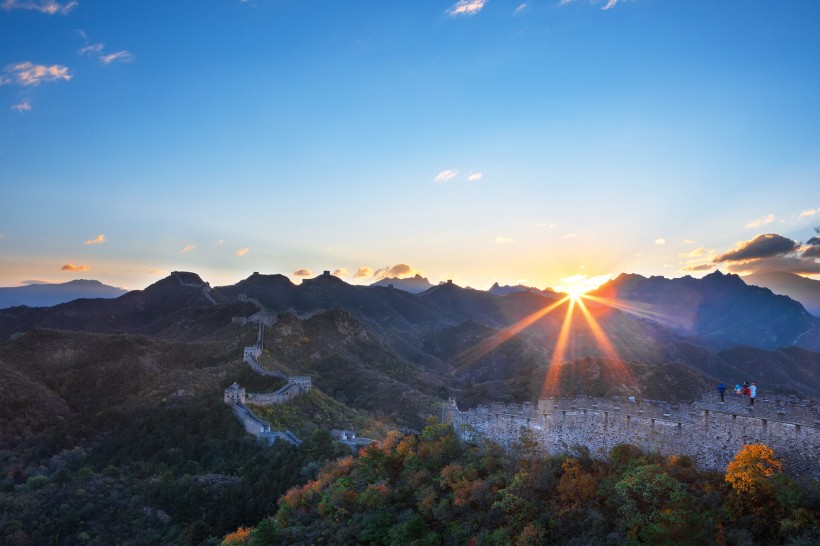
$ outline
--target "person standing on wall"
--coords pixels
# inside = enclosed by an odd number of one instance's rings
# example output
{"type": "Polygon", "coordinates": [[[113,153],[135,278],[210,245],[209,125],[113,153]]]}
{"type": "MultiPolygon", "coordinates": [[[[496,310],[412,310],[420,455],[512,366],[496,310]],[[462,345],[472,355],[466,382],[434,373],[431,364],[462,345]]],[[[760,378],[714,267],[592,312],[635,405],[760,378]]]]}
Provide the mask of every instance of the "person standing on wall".
{"type": "Polygon", "coordinates": [[[756,395],[756,384],[752,382],[750,388],[749,386],[750,406],[754,406],[755,399],[756,395]]]}
{"type": "Polygon", "coordinates": [[[718,392],[719,392],[721,404],[722,403],[724,402],[724,394],[726,390],[726,386],[722,383],[720,383],[717,388],[718,392]]]}

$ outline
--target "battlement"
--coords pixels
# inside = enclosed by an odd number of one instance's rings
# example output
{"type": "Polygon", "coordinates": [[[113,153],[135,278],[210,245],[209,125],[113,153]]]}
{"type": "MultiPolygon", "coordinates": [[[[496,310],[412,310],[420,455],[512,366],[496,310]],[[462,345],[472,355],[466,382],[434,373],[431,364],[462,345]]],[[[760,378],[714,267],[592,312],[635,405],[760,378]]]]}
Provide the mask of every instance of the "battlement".
{"type": "Polygon", "coordinates": [[[744,444],[762,442],[773,448],[776,455],[785,461],[788,473],[820,479],[820,467],[815,463],[820,448],[820,409],[814,402],[759,398],[751,409],[748,398],[729,396],[721,404],[717,394],[707,393],[696,403],[680,403],[620,398],[603,398],[583,397],[539,400],[538,404],[493,404],[460,411],[452,398],[443,407],[443,420],[454,425],[462,439],[476,441],[485,438],[509,447],[520,441],[522,430],[528,431],[543,449],[551,454],[567,452],[577,445],[587,446],[593,454],[603,457],[615,445],[621,443],[633,444],[647,451],[691,456],[701,468],[723,471],[730,460],[744,444]]]}
{"type": "Polygon", "coordinates": [[[288,378],[288,383],[276,391],[268,393],[246,393],[245,388],[238,385],[236,382],[225,390],[224,397],[225,403],[230,404],[242,403],[240,404],[250,403],[260,405],[268,405],[284,403],[301,394],[309,392],[312,388],[312,382],[310,377],[304,376],[296,376],[288,378]]]}

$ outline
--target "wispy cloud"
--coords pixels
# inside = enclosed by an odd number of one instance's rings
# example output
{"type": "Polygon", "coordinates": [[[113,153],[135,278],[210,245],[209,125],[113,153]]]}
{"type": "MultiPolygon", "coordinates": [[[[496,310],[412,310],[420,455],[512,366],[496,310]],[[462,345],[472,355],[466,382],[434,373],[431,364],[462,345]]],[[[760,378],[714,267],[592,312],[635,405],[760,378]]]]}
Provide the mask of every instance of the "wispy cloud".
{"type": "Polygon", "coordinates": [[[807,217],[812,216],[820,212],[820,208],[815,208],[817,209],[809,209],[805,210],[799,214],[799,217],[804,218],[802,217],[807,217]]]}
{"type": "Polygon", "coordinates": [[[111,53],[105,53],[103,43],[95,43],[91,44],[88,44],[77,51],[80,55],[97,57],[102,64],[110,64],[114,62],[130,62],[134,60],[134,56],[128,50],[123,50],[111,53]]]}
{"type": "Polygon", "coordinates": [[[30,103],[30,99],[25,98],[18,104],[11,105],[11,109],[20,112],[30,111],[32,108],[30,103]]]}
{"type": "Polygon", "coordinates": [[[362,278],[371,277],[374,271],[371,267],[363,266],[358,268],[354,274],[354,278],[362,278]]]}
{"type": "Polygon", "coordinates": [[[2,240],[5,236],[5,234],[4,233],[0,233],[0,240],[2,240]]]}
{"type": "Polygon", "coordinates": [[[166,274],[166,271],[161,269],[151,269],[147,271],[148,274],[155,275],[162,275],[166,274]]]}
{"type": "Polygon", "coordinates": [[[653,242],[657,245],[664,245],[666,244],[666,240],[663,238],[658,238],[653,242]]]}
{"type": "Polygon", "coordinates": [[[607,0],[607,4],[602,7],[602,10],[608,10],[616,6],[619,0],[607,0]]]}
{"type": "Polygon", "coordinates": [[[78,6],[78,2],[74,1],[66,2],[62,4],[54,0],[3,0],[2,7],[7,10],[17,9],[32,10],[51,15],[56,14],[67,14],[78,6]]]}
{"type": "Polygon", "coordinates": [[[682,268],[682,271],[691,272],[696,272],[714,270],[717,266],[712,263],[706,263],[704,264],[688,265],[682,268]]]}
{"type": "Polygon", "coordinates": [[[702,256],[706,253],[706,249],[704,247],[700,247],[686,253],[680,253],[679,256],[687,258],[698,258],[702,256]]]}
{"type": "Polygon", "coordinates": [[[300,277],[306,277],[313,276],[312,270],[304,268],[300,268],[302,269],[298,269],[293,272],[293,276],[300,277]]]}
{"type": "Polygon", "coordinates": [[[771,223],[775,220],[775,216],[773,214],[770,214],[754,220],[750,222],[746,225],[746,228],[753,228],[757,227],[771,223]]]}
{"type": "Polygon", "coordinates": [[[578,235],[575,233],[569,233],[564,235],[563,234],[562,238],[566,239],[575,237],[578,235]]]}
{"type": "Polygon", "coordinates": [[[509,244],[514,242],[514,239],[507,237],[502,237],[498,236],[493,239],[493,243],[500,244],[509,244]]]}
{"type": "Polygon", "coordinates": [[[20,63],[7,65],[5,71],[9,76],[0,77],[0,85],[14,83],[24,87],[31,86],[37,86],[44,82],[69,81],[72,77],[68,68],[64,66],[55,64],[50,66],[34,64],[28,61],[25,61],[20,63]]]}
{"type": "Polygon", "coordinates": [[[447,169],[438,173],[436,177],[434,178],[434,182],[438,183],[447,181],[452,179],[458,175],[460,171],[451,169],[447,169]]]}
{"type": "Polygon", "coordinates": [[[236,255],[242,257],[240,256],[244,256],[250,252],[250,249],[248,248],[243,248],[236,251],[236,255]]]}
{"type": "MultiPolygon", "coordinates": [[[[101,54],[104,48],[104,43],[95,43],[93,44],[89,44],[81,48],[78,52],[81,55],[96,55],[101,54]]],[[[82,34],[85,36],[85,33],[82,34]]]]}
{"type": "Polygon", "coordinates": [[[514,15],[518,14],[525,10],[528,6],[525,2],[518,5],[513,12],[514,15]]]}
{"type": "Polygon", "coordinates": [[[483,173],[481,172],[477,172],[475,173],[471,173],[467,178],[468,181],[477,181],[482,179],[483,177],[483,173]]]}
{"type": "Polygon", "coordinates": [[[486,0],[459,0],[454,6],[447,11],[448,14],[452,16],[469,15],[473,15],[481,11],[486,4],[486,0]]]}
{"type": "Polygon", "coordinates": [[[81,271],[87,271],[91,269],[89,265],[75,265],[71,263],[67,263],[61,267],[61,271],[68,271],[72,272],[81,271]]]}
{"type": "Polygon", "coordinates": [[[694,244],[695,242],[696,241],[691,239],[687,239],[682,241],[682,244],[694,244]]]}
{"type": "Polygon", "coordinates": [[[90,240],[86,240],[83,245],[89,245],[102,244],[106,242],[107,242],[107,240],[104,235],[100,234],[95,238],[90,240]]]}
{"type": "Polygon", "coordinates": [[[121,62],[125,63],[133,61],[133,55],[129,52],[125,50],[121,50],[110,54],[102,55],[99,60],[104,64],[110,64],[114,62],[121,62]]]}
{"type": "Polygon", "coordinates": [[[187,244],[189,245],[185,245],[181,250],[182,253],[188,253],[195,249],[197,245],[193,244],[187,244]]]}
{"type": "Polygon", "coordinates": [[[342,277],[350,277],[350,273],[349,272],[346,268],[342,267],[337,269],[332,272],[333,276],[342,277]]]}

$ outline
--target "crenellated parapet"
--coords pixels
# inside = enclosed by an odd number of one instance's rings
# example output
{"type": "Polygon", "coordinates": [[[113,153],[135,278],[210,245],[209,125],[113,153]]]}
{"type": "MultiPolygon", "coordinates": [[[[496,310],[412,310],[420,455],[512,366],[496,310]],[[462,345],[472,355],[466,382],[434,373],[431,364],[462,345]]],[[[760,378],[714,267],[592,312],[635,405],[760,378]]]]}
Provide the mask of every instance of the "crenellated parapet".
{"type": "Polygon", "coordinates": [[[537,404],[491,404],[460,411],[452,398],[442,406],[442,419],[453,424],[463,440],[474,441],[488,439],[509,448],[520,441],[523,433],[530,435],[547,453],[567,453],[576,445],[586,446],[593,454],[603,457],[614,445],[622,443],[634,444],[646,451],[689,456],[702,468],[723,471],[736,452],[745,444],[763,442],[774,449],[776,455],[785,461],[788,473],[820,480],[820,467],[817,463],[820,452],[820,423],[817,406],[813,402],[758,399],[751,410],[748,399],[740,398],[722,403],[710,393],[697,402],[683,403],[615,398],[578,397],[540,400],[537,404]]]}

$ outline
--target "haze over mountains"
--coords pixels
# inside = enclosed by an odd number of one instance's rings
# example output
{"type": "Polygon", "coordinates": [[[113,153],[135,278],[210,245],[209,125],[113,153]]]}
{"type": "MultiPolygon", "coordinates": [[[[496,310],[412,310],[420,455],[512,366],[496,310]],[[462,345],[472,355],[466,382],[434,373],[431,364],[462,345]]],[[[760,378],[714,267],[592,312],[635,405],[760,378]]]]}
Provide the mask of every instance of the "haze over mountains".
{"type": "Polygon", "coordinates": [[[0,309],[23,305],[31,307],[47,307],[82,298],[114,298],[125,294],[127,290],[120,288],[106,285],[96,280],[79,279],[63,283],[35,283],[17,287],[0,287],[0,309]]]}
{"type": "Polygon", "coordinates": [[[786,295],[802,304],[811,313],[815,316],[820,316],[820,281],[801,276],[794,273],[783,271],[771,271],[751,274],[742,278],[747,284],[769,288],[776,294],[786,295]]]}

